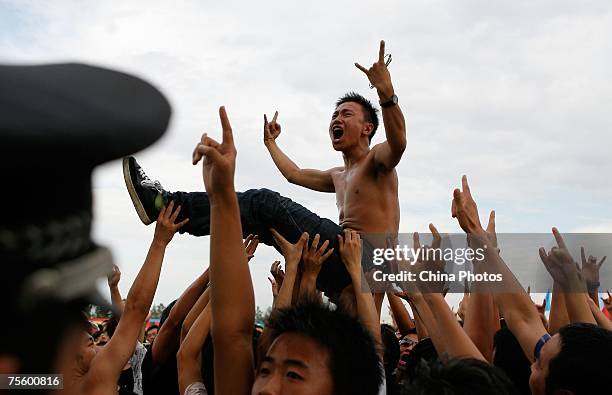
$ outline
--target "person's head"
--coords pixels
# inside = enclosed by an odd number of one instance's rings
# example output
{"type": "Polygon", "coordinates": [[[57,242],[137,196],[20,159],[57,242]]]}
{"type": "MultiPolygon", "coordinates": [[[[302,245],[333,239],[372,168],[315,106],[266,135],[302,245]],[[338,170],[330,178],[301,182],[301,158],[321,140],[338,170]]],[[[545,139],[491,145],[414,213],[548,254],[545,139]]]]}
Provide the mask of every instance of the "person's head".
{"type": "Polygon", "coordinates": [[[517,339],[507,327],[505,325],[495,333],[493,341],[493,364],[505,372],[508,377],[515,385],[517,389],[521,394],[530,395],[529,383],[530,371],[530,362],[523,351],[517,339]]]}
{"type": "Polygon", "coordinates": [[[438,359],[438,354],[430,337],[421,340],[415,345],[413,347],[410,353],[401,355],[400,368],[400,377],[413,377],[414,371],[421,362],[421,360],[428,362],[433,361],[438,359]]]}
{"type": "Polygon", "coordinates": [[[418,337],[416,334],[410,333],[401,338],[399,341],[400,357],[410,354],[418,342],[418,337]]]}
{"type": "Polygon", "coordinates": [[[108,335],[109,339],[112,338],[117,327],[119,322],[117,318],[113,316],[107,322],[106,327],[106,331],[108,335]]]}
{"type": "Polygon", "coordinates": [[[456,395],[488,394],[503,395],[518,394],[512,383],[500,369],[494,367],[483,361],[474,359],[452,359],[446,362],[436,360],[428,362],[421,360],[414,371],[414,375],[402,382],[401,387],[401,394],[420,395],[456,395]]]}
{"type": "Polygon", "coordinates": [[[92,335],[94,341],[97,346],[104,346],[110,339],[106,331],[104,330],[100,330],[92,335]]]}
{"type": "Polygon", "coordinates": [[[608,366],[609,359],[612,354],[612,332],[591,324],[571,324],[561,328],[541,349],[540,357],[531,366],[530,387],[533,395],[570,394],[577,395],[598,393],[604,383],[609,379],[608,366]]]}
{"type": "Polygon", "coordinates": [[[251,394],[338,394],[377,394],[382,377],[380,364],[373,339],[364,327],[356,320],[339,310],[331,311],[318,303],[308,303],[274,311],[269,320],[268,326],[272,342],[258,368],[251,394]]]}
{"type": "Polygon", "coordinates": [[[329,128],[329,132],[333,147],[337,151],[344,151],[360,144],[369,145],[379,125],[378,111],[369,100],[354,92],[349,92],[337,100],[335,109],[333,113],[329,128]]]}
{"type": "Polygon", "coordinates": [[[173,300],[167,307],[165,307],[160,316],[160,320],[159,327],[161,328],[168,317],[174,305],[176,304],[177,300],[173,300]]]}
{"type": "Polygon", "coordinates": [[[145,334],[145,340],[150,344],[152,344],[159,331],[159,326],[155,325],[151,325],[150,327],[146,329],[145,334]]]}

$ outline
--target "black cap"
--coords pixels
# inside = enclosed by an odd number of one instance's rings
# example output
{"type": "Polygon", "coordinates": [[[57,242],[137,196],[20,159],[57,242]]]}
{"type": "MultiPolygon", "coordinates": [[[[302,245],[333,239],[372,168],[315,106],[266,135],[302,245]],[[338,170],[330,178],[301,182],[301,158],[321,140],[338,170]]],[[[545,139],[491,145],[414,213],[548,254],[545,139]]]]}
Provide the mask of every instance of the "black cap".
{"type": "Polygon", "coordinates": [[[167,127],[171,112],[169,103],[157,89],[141,79],[124,73],[82,64],[54,64],[35,66],[0,66],[0,167],[2,171],[0,190],[2,212],[0,226],[0,261],[5,270],[0,280],[0,288],[6,299],[26,305],[51,298],[66,301],[85,296],[92,302],[99,302],[94,285],[96,280],[111,270],[112,259],[108,250],[98,246],[91,240],[92,210],[91,173],[97,165],[129,155],[150,145],[162,136],[167,127]]]}

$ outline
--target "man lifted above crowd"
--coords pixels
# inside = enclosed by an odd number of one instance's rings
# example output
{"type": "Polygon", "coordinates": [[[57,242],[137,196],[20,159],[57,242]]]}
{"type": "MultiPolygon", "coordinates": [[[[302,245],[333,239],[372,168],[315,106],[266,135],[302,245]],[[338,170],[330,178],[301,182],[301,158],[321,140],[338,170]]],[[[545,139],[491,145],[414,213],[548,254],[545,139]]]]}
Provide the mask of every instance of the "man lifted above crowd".
{"type": "MultiPolygon", "coordinates": [[[[322,218],[289,199],[267,189],[250,190],[237,194],[240,209],[243,232],[259,235],[259,240],[269,245],[275,246],[270,228],[276,229],[284,238],[293,243],[305,232],[311,235],[320,234],[321,240],[328,240],[334,251],[323,267],[317,280],[318,289],[338,292],[350,283],[350,278],[340,260],[337,237],[344,229],[352,229],[362,233],[375,233],[395,236],[398,231],[400,215],[398,197],[398,181],[395,167],[399,162],[406,147],[406,135],[404,117],[399,107],[385,58],[385,43],[381,40],[378,59],[369,70],[356,62],[355,66],[364,72],[379,96],[387,140],[370,148],[370,144],[379,124],[377,111],[367,99],[355,93],[348,93],[337,101],[328,130],[334,150],[342,152],[345,165],[324,171],[300,168],[275,144],[282,128],[276,121],[277,113],[270,123],[265,118],[264,127],[264,141],[277,167],[290,182],[313,190],[336,193],[340,226],[328,219],[322,218]]],[[[132,157],[124,159],[124,175],[127,187],[138,214],[145,224],[151,224],[164,203],[173,200],[183,208],[181,215],[190,218],[190,222],[181,230],[196,236],[210,235],[210,202],[207,194],[203,192],[169,192],[163,189],[160,183],[150,179],[132,157]]]]}
{"type": "Polygon", "coordinates": [[[334,150],[342,152],[344,165],[327,170],[300,169],[275,143],[281,131],[280,125],[276,123],[277,113],[269,124],[266,119],[264,130],[264,142],[275,164],[289,182],[317,191],[326,192],[335,192],[339,214],[339,221],[342,228],[349,228],[359,232],[378,233],[397,233],[399,225],[398,181],[395,167],[399,162],[406,147],[406,135],[404,118],[398,103],[384,57],[385,43],[381,40],[378,60],[369,70],[356,63],[357,68],[363,71],[377,91],[379,96],[387,140],[370,148],[370,144],[379,124],[377,111],[367,99],[355,93],[349,93],[338,100],[329,127],[329,133],[334,150]]]}

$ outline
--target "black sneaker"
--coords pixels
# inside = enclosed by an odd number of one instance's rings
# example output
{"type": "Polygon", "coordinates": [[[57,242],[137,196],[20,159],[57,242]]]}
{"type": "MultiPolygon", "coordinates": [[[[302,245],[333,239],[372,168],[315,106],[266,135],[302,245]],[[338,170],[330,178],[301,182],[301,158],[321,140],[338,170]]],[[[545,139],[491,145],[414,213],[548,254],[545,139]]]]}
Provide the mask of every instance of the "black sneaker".
{"type": "Polygon", "coordinates": [[[123,158],[123,172],[125,183],[134,206],[140,219],[145,225],[149,225],[157,219],[159,212],[156,204],[156,200],[160,201],[159,207],[162,204],[163,188],[159,181],[152,181],[145,173],[141,167],[132,156],[123,158]]]}

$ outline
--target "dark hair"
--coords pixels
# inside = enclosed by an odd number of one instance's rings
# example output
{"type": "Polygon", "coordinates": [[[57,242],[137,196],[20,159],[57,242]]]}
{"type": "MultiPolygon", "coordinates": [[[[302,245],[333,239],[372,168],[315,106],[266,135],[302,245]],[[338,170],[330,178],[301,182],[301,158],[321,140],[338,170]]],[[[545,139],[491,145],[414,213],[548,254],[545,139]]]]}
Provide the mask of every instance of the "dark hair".
{"type": "Polygon", "coordinates": [[[168,317],[172,308],[176,304],[177,300],[172,301],[167,307],[165,307],[160,316],[160,321],[159,326],[161,327],[168,317]]]}
{"type": "Polygon", "coordinates": [[[438,354],[432,342],[431,338],[426,338],[421,340],[417,343],[409,354],[403,359],[405,362],[404,370],[402,373],[402,377],[412,377],[416,368],[421,363],[421,359],[427,362],[434,361],[438,359],[438,354]]]}
{"type": "Polygon", "coordinates": [[[353,102],[361,105],[363,108],[364,117],[367,122],[371,122],[373,124],[373,128],[371,133],[369,136],[369,143],[374,136],[379,124],[378,111],[368,99],[357,93],[352,91],[347,93],[341,97],[336,101],[336,107],[337,107],[346,102],[353,102]]]}
{"type": "Polygon", "coordinates": [[[523,351],[518,341],[512,332],[505,326],[504,326],[494,334],[493,344],[495,351],[493,364],[505,372],[508,377],[514,384],[520,393],[526,395],[531,395],[531,391],[529,387],[529,379],[531,372],[531,363],[523,351]]]}
{"type": "Polygon", "coordinates": [[[107,335],[108,333],[109,338],[112,338],[116,329],[118,325],[118,319],[113,316],[107,322],[106,329],[107,335]]]}
{"type": "Polygon", "coordinates": [[[446,362],[438,360],[427,362],[421,361],[414,372],[414,376],[403,382],[401,394],[422,395],[454,395],[493,394],[497,395],[518,394],[512,383],[501,370],[483,361],[475,359],[452,359],[446,362]]]}
{"type": "Polygon", "coordinates": [[[152,325],[148,327],[145,331],[145,335],[148,335],[149,331],[153,330],[154,329],[158,329],[159,331],[159,326],[157,325],[152,325]]]}
{"type": "Polygon", "coordinates": [[[394,328],[387,324],[381,324],[381,335],[382,341],[384,348],[384,356],[383,358],[386,376],[389,377],[393,372],[397,366],[399,362],[400,356],[400,351],[399,342],[395,333],[394,328]]]}
{"type": "Polygon", "coordinates": [[[360,394],[377,394],[382,380],[382,372],[374,341],[370,334],[358,321],[346,314],[341,310],[332,311],[318,303],[304,303],[287,308],[273,311],[269,319],[268,326],[272,342],[283,334],[290,333],[302,335],[315,341],[329,353],[329,366],[334,385],[334,393],[339,395],[360,394]]]}
{"type": "Polygon", "coordinates": [[[592,324],[578,323],[565,326],[559,329],[560,343],[560,353],[549,362],[549,373],[546,379],[546,394],[551,394],[560,389],[571,391],[576,395],[601,393],[602,384],[609,380],[609,361],[612,354],[612,332],[592,324]]]}
{"type": "Polygon", "coordinates": [[[100,336],[106,331],[103,330],[99,330],[95,332],[92,336],[93,340],[96,341],[97,341],[100,336]]]}

